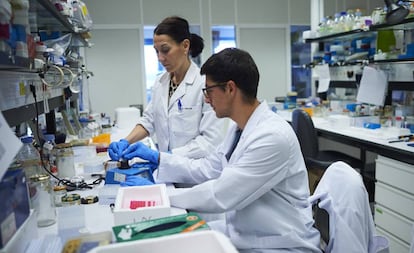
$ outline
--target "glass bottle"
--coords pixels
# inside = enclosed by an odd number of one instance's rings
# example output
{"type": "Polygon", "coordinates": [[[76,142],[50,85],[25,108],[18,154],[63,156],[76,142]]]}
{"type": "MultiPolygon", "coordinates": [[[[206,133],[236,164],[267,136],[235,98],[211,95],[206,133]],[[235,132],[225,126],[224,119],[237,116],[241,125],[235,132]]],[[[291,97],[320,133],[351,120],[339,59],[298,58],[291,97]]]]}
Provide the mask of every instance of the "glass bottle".
{"type": "Polygon", "coordinates": [[[62,197],[66,196],[67,192],[67,190],[65,185],[57,185],[53,187],[54,195],[54,202],[56,207],[61,207],[62,205],[62,197]]]}
{"type": "Polygon", "coordinates": [[[72,145],[68,143],[59,143],[61,144],[56,144],[55,148],[55,152],[57,169],[58,174],[60,178],[70,178],[74,176],[75,176],[74,153],[73,148],[72,150],[72,145]]]}
{"type": "Polygon", "coordinates": [[[39,175],[31,177],[30,180],[31,184],[33,185],[35,190],[34,194],[31,199],[31,206],[35,211],[37,219],[37,223],[38,227],[44,227],[52,225],[56,222],[56,211],[52,189],[50,182],[50,177],[44,174],[43,175],[39,175]]]}

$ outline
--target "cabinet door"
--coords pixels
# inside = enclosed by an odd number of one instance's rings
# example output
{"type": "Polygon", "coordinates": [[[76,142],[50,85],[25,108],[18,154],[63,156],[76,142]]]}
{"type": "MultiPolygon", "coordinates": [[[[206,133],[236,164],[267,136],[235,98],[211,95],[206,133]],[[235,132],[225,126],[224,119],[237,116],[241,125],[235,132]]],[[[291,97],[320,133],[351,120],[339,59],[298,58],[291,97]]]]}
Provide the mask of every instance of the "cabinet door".
{"type": "Polygon", "coordinates": [[[239,44],[240,48],[250,52],[258,67],[260,74],[260,81],[258,89],[258,99],[266,99],[268,102],[273,101],[276,96],[285,96],[290,88],[290,75],[288,75],[290,63],[289,46],[287,39],[288,28],[283,27],[267,28],[256,27],[252,28],[248,27],[241,27],[239,30],[239,44]]]}

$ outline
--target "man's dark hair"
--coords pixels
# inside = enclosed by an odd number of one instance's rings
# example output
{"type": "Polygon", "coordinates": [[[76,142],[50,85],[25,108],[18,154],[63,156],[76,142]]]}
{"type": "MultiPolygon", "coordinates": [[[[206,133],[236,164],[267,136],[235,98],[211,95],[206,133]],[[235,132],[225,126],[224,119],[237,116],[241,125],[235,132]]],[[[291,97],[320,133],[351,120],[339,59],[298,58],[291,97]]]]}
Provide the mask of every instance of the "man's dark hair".
{"type": "Polygon", "coordinates": [[[230,80],[234,81],[237,86],[243,93],[246,101],[253,102],[257,96],[257,90],[259,79],[259,71],[253,59],[249,53],[243,50],[235,48],[227,48],[213,55],[202,65],[200,73],[207,76],[213,81],[218,83],[221,82],[225,82],[230,80]]]}

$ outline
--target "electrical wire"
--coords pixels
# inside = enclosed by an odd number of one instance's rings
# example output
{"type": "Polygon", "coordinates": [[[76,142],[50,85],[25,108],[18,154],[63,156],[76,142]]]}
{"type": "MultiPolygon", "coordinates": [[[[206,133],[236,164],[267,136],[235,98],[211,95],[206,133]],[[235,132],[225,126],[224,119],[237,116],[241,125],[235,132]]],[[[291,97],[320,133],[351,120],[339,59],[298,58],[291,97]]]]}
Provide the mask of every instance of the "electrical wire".
{"type": "MultiPolygon", "coordinates": [[[[92,189],[94,185],[99,185],[106,178],[99,174],[95,174],[91,176],[96,176],[98,175],[99,177],[91,183],[87,183],[83,181],[81,182],[72,182],[72,181],[68,179],[64,179],[60,178],[55,175],[46,167],[45,162],[43,159],[43,146],[42,148],[39,142],[39,147],[37,150],[39,153],[41,164],[46,173],[55,179],[58,183],[58,185],[64,185],[70,189],[74,190],[79,189],[92,189]]],[[[39,121],[39,116],[40,114],[37,101],[36,88],[32,81],[29,86],[33,96],[35,105],[35,113],[36,115],[34,119],[35,121],[35,130],[38,137],[39,138],[40,138],[39,121]]]]}

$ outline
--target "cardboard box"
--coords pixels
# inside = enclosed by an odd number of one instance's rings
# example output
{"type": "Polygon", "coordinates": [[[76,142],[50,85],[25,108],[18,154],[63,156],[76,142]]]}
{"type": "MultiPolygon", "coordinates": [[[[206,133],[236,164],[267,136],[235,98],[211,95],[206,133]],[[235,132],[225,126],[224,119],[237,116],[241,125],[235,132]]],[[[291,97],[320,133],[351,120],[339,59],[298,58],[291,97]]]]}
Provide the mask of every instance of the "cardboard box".
{"type": "Polygon", "coordinates": [[[114,224],[119,225],[135,223],[148,220],[169,216],[171,212],[170,202],[167,194],[166,185],[164,184],[153,184],[155,185],[120,187],[118,190],[115,202],[114,210],[114,224]]]}
{"type": "Polygon", "coordinates": [[[202,230],[197,232],[187,233],[183,233],[155,238],[121,243],[116,243],[95,248],[90,251],[90,253],[115,253],[119,252],[128,253],[142,253],[146,252],[157,253],[173,252],[188,253],[236,253],[238,252],[234,246],[226,236],[218,232],[209,230],[202,230]]]}
{"type": "Polygon", "coordinates": [[[197,230],[209,229],[209,228],[205,221],[198,214],[189,212],[185,214],[166,217],[150,220],[145,221],[132,224],[128,224],[119,226],[115,226],[112,228],[115,238],[117,242],[122,242],[159,237],[186,232],[189,232],[197,230]]]}
{"type": "Polygon", "coordinates": [[[2,202],[2,206],[0,209],[0,249],[4,247],[6,243],[10,240],[19,228],[26,220],[30,213],[30,200],[24,172],[22,169],[16,169],[12,170],[8,170],[4,176],[0,183],[0,198],[2,202]]]}

